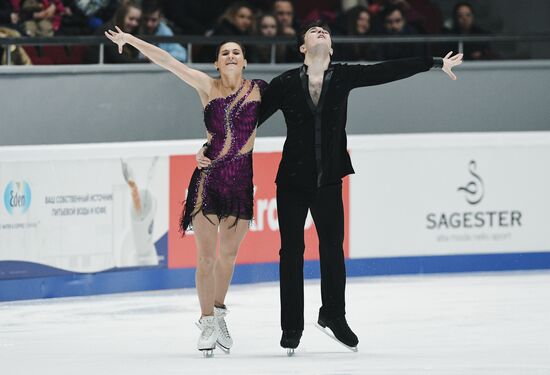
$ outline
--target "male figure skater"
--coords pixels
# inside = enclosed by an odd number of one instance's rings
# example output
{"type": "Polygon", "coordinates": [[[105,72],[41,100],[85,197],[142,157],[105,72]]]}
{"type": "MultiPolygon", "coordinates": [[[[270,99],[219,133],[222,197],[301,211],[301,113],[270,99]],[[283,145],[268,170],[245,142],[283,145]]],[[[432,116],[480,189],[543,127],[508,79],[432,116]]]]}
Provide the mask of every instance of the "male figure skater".
{"type": "Polygon", "coordinates": [[[280,287],[282,336],[280,344],[291,353],[299,344],[304,326],[303,264],[305,220],[309,209],[314,220],[319,239],[322,305],[318,316],[318,325],[331,330],[335,338],[350,349],[356,350],[358,339],[348,325],[345,316],[345,291],[346,277],[343,246],[344,236],[344,215],[342,199],[342,178],[354,172],[347,149],[346,124],[348,94],[354,88],[381,84],[409,77],[417,73],[426,71],[435,66],[442,68],[454,81],[457,77],[451,72],[451,68],[461,63],[462,54],[451,57],[452,51],[444,59],[428,57],[396,60],[373,65],[331,64],[332,48],[330,30],[324,23],[317,22],[303,27],[299,36],[299,48],[304,57],[304,64],[299,68],[288,71],[274,78],[262,96],[260,124],[278,110],[282,109],[287,127],[287,136],[276,180],[278,216],[281,240],[280,259],[280,287]]]}

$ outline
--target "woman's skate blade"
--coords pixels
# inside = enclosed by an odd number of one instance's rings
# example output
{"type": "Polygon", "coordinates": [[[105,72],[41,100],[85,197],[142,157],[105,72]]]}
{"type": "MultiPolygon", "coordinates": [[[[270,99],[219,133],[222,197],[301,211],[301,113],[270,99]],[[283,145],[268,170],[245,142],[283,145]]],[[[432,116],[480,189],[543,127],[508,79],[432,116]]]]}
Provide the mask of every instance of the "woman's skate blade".
{"type": "Polygon", "coordinates": [[[317,323],[317,322],[313,324],[317,327],[317,328],[335,341],[349,350],[353,352],[358,352],[358,348],[356,347],[351,347],[345,344],[340,341],[330,332],[325,328],[324,328],[317,323]]]}
{"type": "Polygon", "coordinates": [[[210,349],[200,349],[200,350],[202,353],[204,358],[212,358],[214,355],[214,349],[212,348],[210,349]]]}

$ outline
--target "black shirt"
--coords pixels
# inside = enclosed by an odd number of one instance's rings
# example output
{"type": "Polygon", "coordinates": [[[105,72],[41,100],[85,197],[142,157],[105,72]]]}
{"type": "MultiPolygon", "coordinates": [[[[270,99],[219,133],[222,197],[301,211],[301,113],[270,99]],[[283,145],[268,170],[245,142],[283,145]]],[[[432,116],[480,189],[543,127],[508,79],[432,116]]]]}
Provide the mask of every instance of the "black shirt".
{"type": "Polygon", "coordinates": [[[313,188],[336,183],[343,177],[354,172],[347,149],[346,127],[348,94],[354,88],[381,84],[409,77],[417,73],[429,70],[435,63],[441,68],[442,60],[429,57],[396,60],[370,65],[330,64],[325,72],[322,90],[317,107],[311,100],[308,83],[307,66],[285,72],[273,79],[263,94],[259,120],[260,125],[278,110],[282,110],[287,128],[287,135],[276,179],[277,184],[291,185],[308,188],[313,188]]]}

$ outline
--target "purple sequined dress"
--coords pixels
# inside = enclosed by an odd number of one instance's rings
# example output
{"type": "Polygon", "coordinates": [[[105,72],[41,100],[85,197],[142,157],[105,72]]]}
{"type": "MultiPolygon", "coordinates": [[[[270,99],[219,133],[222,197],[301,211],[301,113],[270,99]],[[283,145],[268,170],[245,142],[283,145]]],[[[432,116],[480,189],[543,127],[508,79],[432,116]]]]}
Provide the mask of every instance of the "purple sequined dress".
{"type": "Polygon", "coordinates": [[[219,218],[236,217],[235,225],[238,219],[251,220],[253,215],[253,183],[252,152],[255,136],[260,103],[260,94],[267,85],[265,81],[259,80],[244,81],[237,92],[226,97],[215,98],[208,103],[204,109],[204,119],[207,130],[210,135],[210,143],[204,155],[213,161],[210,167],[200,170],[196,168],[191,179],[182,215],[180,221],[180,230],[184,235],[186,230],[192,229],[192,219],[199,213],[206,215],[213,214],[219,218]]]}

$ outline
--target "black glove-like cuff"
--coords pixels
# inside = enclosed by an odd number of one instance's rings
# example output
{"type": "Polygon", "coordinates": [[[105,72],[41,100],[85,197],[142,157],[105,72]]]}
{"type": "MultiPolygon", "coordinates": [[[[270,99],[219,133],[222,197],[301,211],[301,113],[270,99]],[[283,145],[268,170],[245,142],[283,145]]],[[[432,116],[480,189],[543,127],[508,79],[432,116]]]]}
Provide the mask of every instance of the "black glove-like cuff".
{"type": "Polygon", "coordinates": [[[436,68],[443,68],[443,58],[438,57],[434,57],[433,60],[434,64],[433,67],[436,68]]]}

